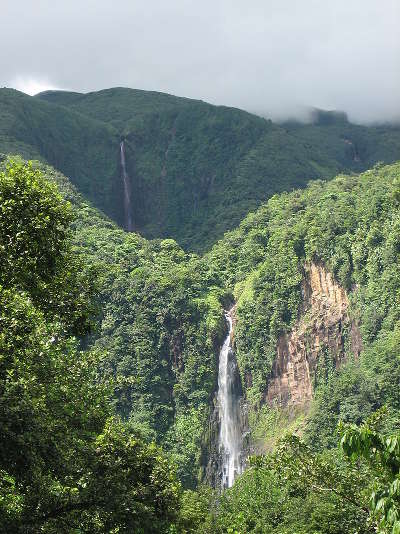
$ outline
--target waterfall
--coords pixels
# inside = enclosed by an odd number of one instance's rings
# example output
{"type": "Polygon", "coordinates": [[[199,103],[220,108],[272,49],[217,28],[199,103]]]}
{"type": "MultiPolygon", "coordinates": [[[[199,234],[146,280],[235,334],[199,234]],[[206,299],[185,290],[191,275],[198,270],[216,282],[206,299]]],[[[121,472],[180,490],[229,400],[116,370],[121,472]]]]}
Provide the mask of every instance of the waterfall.
{"type": "Polygon", "coordinates": [[[242,439],[240,415],[240,409],[237,382],[237,368],[232,349],[232,334],[233,328],[232,319],[229,313],[226,313],[226,317],[229,327],[229,332],[222,346],[219,357],[218,390],[218,403],[220,424],[219,449],[222,460],[222,488],[231,487],[237,474],[242,473],[242,439]]]}
{"type": "Polygon", "coordinates": [[[125,148],[124,141],[121,141],[120,146],[120,160],[122,177],[124,188],[124,203],[125,229],[130,232],[133,231],[133,226],[131,210],[131,189],[129,177],[126,169],[125,148]]]}

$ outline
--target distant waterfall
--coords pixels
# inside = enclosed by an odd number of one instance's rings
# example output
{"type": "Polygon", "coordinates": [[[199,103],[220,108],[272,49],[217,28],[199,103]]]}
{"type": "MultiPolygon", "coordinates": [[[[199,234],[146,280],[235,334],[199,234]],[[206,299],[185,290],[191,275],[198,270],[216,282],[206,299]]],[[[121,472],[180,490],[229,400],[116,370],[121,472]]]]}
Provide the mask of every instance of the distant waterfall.
{"type": "Polygon", "coordinates": [[[241,430],[239,397],[237,387],[237,368],[232,349],[232,333],[233,329],[232,318],[228,312],[226,318],[229,325],[229,332],[220,351],[219,362],[218,387],[218,402],[220,425],[219,448],[222,459],[222,487],[231,487],[235,479],[236,475],[242,473],[242,434],[241,430]]]}
{"type": "Polygon", "coordinates": [[[129,177],[126,169],[125,148],[124,141],[121,141],[120,146],[120,157],[121,171],[124,188],[124,217],[125,229],[129,232],[133,231],[132,213],[131,206],[131,187],[129,177]]]}

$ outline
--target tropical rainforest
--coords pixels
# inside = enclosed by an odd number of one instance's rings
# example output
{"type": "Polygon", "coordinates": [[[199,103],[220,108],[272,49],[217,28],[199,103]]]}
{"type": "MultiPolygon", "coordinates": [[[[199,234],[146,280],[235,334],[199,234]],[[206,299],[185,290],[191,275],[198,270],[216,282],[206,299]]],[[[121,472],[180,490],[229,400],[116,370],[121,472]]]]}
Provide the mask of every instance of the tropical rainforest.
{"type": "Polygon", "coordinates": [[[343,113],[314,110],[307,125],[292,121],[281,124],[238,110],[153,92],[117,88],[86,94],[51,91],[31,97],[11,89],[0,89],[0,271],[0,529],[3,533],[344,534],[400,533],[400,162],[400,127],[393,125],[365,126],[351,124],[343,113]],[[232,344],[237,370],[237,389],[240,399],[245,467],[230,488],[221,488],[218,401],[218,359],[228,328],[224,313],[229,309],[233,320],[232,344]],[[122,180],[120,143],[125,147],[128,190],[122,180]],[[135,230],[126,232],[127,207],[135,230]],[[130,203],[123,205],[129,189],[130,203]]]}

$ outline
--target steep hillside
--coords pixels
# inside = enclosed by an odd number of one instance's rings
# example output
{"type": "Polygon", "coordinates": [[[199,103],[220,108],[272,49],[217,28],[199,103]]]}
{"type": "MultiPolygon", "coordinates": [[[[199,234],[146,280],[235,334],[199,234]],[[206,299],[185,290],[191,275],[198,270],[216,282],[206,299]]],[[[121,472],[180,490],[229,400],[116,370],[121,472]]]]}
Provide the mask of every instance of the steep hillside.
{"type": "MultiPolygon", "coordinates": [[[[237,304],[236,353],[247,398],[256,410],[264,401],[279,407],[300,405],[307,406],[314,399],[306,433],[310,441],[319,447],[335,444],[334,429],[339,418],[357,423],[385,402],[393,410],[387,420],[388,426],[398,424],[398,396],[394,383],[398,374],[398,357],[392,359],[391,353],[398,340],[398,320],[399,255],[398,236],[400,167],[396,164],[388,167],[379,167],[358,176],[340,176],[328,183],[316,182],[304,190],[274,197],[265,205],[242,222],[238,230],[228,234],[209,252],[208,261],[226,287],[234,288],[237,304]]],[[[263,422],[257,421],[267,432],[263,422]]]]}
{"type": "Polygon", "coordinates": [[[0,89],[0,152],[18,154],[26,158],[35,158],[49,163],[66,174],[86,198],[96,199],[96,205],[117,221],[119,220],[123,199],[121,187],[118,150],[119,146],[119,138],[115,129],[111,126],[75,112],[34,98],[12,89],[0,89]]]}
{"type": "MultiPolygon", "coordinates": [[[[353,468],[336,449],[338,420],[356,425],[386,405],[385,417],[378,420],[383,433],[398,431],[400,416],[399,384],[400,192],[400,163],[377,167],[359,175],[340,175],[329,182],[315,181],[304,189],[274,196],[201,257],[185,252],[171,239],[149,241],[134,233],[126,233],[84,199],[64,176],[44,164],[34,163],[73,205],[73,252],[80,257],[81,276],[97,287],[97,329],[81,342],[102,356],[97,362],[101,377],[114,385],[113,408],[123,418],[128,432],[141,435],[144,441],[156,440],[175,463],[183,485],[194,488],[199,481],[210,480],[220,486],[218,435],[219,421],[216,399],[219,351],[226,332],[224,310],[230,308],[233,319],[233,357],[238,365],[237,388],[247,435],[242,439],[247,452],[265,452],[274,447],[287,429],[302,435],[306,445],[295,436],[277,447],[273,455],[258,459],[231,488],[213,502],[212,491],[184,494],[191,525],[200,516],[205,533],[224,532],[233,524],[244,532],[257,532],[266,525],[283,534],[297,531],[308,534],[310,513],[320,533],[371,532],[365,505],[373,477],[366,466],[353,468]],[[251,503],[258,503],[263,517],[251,513],[251,503]],[[321,481],[334,486],[334,491],[319,491],[321,481]]],[[[70,313],[62,298],[42,303],[40,290],[35,296],[42,307],[52,306],[70,313]]],[[[86,293],[73,294],[81,309],[86,293]]],[[[1,167],[7,166],[7,158],[2,158],[1,167]]]]}
{"type": "MultiPolygon", "coordinates": [[[[171,239],[149,241],[134,233],[126,233],[97,209],[90,205],[65,176],[50,167],[34,161],[33,166],[40,169],[49,181],[56,183],[64,198],[71,202],[75,218],[73,222],[73,246],[98,290],[96,302],[99,309],[95,332],[84,340],[85,346],[94,348],[104,354],[101,364],[101,375],[116,381],[114,408],[128,423],[131,430],[162,444],[177,464],[179,476],[186,486],[195,486],[203,468],[201,457],[204,438],[203,431],[207,423],[216,386],[218,350],[225,331],[223,305],[230,297],[227,291],[213,286],[207,275],[207,268],[197,256],[187,254],[171,239]]],[[[8,158],[0,159],[0,170],[7,165],[8,158]]]]}
{"type": "Polygon", "coordinates": [[[320,150],[330,158],[337,160],[342,163],[342,171],[347,167],[349,158],[353,161],[354,170],[364,170],[371,167],[377,162],[391,162],[393,157],[398,160],[398,146],[399,125],[380,125],[369,127],[351,124],[346,120],[327,120],[319,119],[317,114],[314,124],[291,124],[285,125],[290,133],[302,139],[304,143],[312,145],[317,144],[320,150]],[[343,159],[343,142],[346,147],[346,159],[343,159]]]}
{"type": "Polygon", "coordinates": [[[120,88],[115,88],[70,98],[68,93],[47,92],[37,96],[50,101],[57,101],[93,118],[108,122],[117,128],[126,141],[129,171],[133,188],[133,209],[137,229],[148,237],[174,237],[182,246],[200,250],[208,247],[227,230],[236,226],[245,215],[276,192],[302,187],[312,178],[331,178],[340,171],[349,170],[359,171],[368,168],[378,161],[390,162],[396,160],[400,153],[400,128],[368,128],[349,124],[344,114],[338,119],[320,111],[313,125],[278,125],[237,109],[212,106],[206,103],[159,93],[120,88]]]}
{"type": "MultiPolygon", "coordinates": [[[[75,208],[85,210],[89,219],[91,210],[80,201],[67,181],[49,169],[43,173],[37,166],[19,161],[4,161],[0,160],[0,532],[18,534],[69,532],[103,533],[107,532],[166,533],[175,521],[179,504],[180,484],[170,463],[159,447],[143,438],[116,414],[113,405],[114,389],[124,383],[118,373],[111,382],[107,374],[100,371],[105,354],[95,349],[83,349],[84,336],[90,334],[95,318],[96,270],[73,250],[70,225],[74,209],[62,198],[52,180],[60,177],[64,194],[76,199],[75,208]]],[[[96,221],[99,227],[108,221],[98,213],[96,221]]]]}
{"type": "Polygon", "coordinates": [[[148,241],[134,234],[127,234],[89,205],[60,174],[45,167],[46,175],[55,180],[76,208],[75,243],[86,264],[96,266],[100,271],[102,312],[98,333],[90,342],[108,352],[105,370],[135,380],[118,389],[117,410],[149,436],[153,435],[175,454],[180,464],[180,474],[193,485],[198,469],[207,462],[203,430],[211,413],[216,388],[218,354],[225,330],[222,310],[236,300],[234,339],[243,392],[247,402],[255,441],[270,439],[274,426],[262,437],[265,419],[278,407],[312,407],[308,430],[309,439],[323,447],[332,444],[332,431],[340,415],[358,422],[385,401],[396,409],[395,393],[389,389],[368,391],[369,380],[380,383],[380,368],[375,363],[368,369],[363,367],[364,358],[372,358],[374,344],[389,343],[397,321],[397,285],[398,273],[397,227],[400,172],[398,164],[369,171],[359,176],[341,176],[327,183],[317,181],[302,191],[276,196],[242,222],[238,229],[228,234],[202,258],[184,253],[172,239],[148,241]],[[339,399],[341,368],[352,378],[347,385],[353,391],[355,411],[339,399]],[[327,393],[337,401],[330,409],[320,400],[327,393]]]}
{"type": "Polygon", "coordinates": [[[132,192],[132,217],[135,229],[148,238],[173,237],[186,249],[201,251],[207,249],[228,230],[233,229],[248,212],[256,208],[274,193],[305,186],[311,179],[332,177],[342,171],[360,171],[379,161],[392,162],[400,155],[400,129],[393,127],[369,128],[349,124],[346,120],[322,122],[309,126],[289,124],[279,125],[240,110],[154,92],[116,88],[87,94],[49,91],[32,98],[10,90],[0,90],[0,116],[4,117],[0,142],[0,150],[39,157],[68,175],[84,196],[119,224],[123,225],[123,187],[119,157],[119,141],[124,140],[128,175],[132,192]]]}
{"type": "Polygon", "coordinates": [[[338,371],[346,359],[348,351],[357,359],[362,349],[361,336],[358,323],[349,317],[349,299],[347,293],[337,282],[323,264],[311,262],[305,266],[301,287],[301,306],[298,319],[290,332],[282,334],[278,338],[275,357],[265,393],[265,402],[270,406],[307,408],[313,397],[315,387],[319,385],[321,369],[324,365],[329,367],[322,372],[338,371]]]}

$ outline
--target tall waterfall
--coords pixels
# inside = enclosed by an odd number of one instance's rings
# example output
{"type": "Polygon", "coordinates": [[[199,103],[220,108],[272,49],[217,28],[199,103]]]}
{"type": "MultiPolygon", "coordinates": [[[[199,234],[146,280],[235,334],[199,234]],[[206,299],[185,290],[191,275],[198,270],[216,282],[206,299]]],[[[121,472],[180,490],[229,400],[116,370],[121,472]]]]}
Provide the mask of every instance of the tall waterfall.
{"type": "Polygon", "coordinates": [[[232,318],[228,312],[226,318],[229,325],[229,332],[220,351],[219,362],[218,387],[218,401],[220,424],[219,449],[222,459],[222,487],[231,487],[237,474],[242,473],[242,435],[241,431],[239,398],[237,384],[237,368],[232,349],[232,333],[233,329],[232,318]]]}
{"type": "Polygon", "coordinates": [[[125,229],[130,232],[133,231],[133,226],[131,208],[131,189],[129,177],[126,169],[125,148],[124,141],[121,141],[120,146],[120,160],[122,177],[124,188],[124,203],[125,229]]]}

